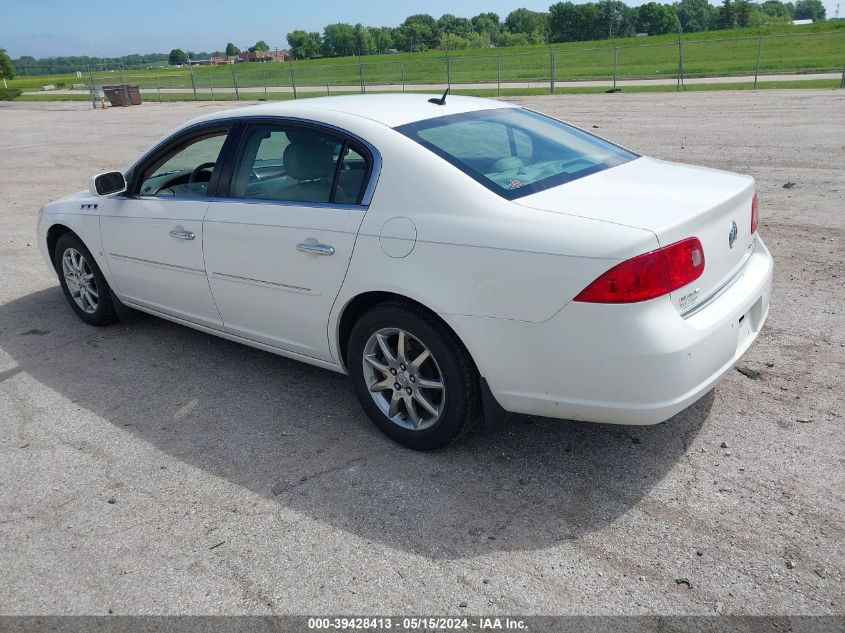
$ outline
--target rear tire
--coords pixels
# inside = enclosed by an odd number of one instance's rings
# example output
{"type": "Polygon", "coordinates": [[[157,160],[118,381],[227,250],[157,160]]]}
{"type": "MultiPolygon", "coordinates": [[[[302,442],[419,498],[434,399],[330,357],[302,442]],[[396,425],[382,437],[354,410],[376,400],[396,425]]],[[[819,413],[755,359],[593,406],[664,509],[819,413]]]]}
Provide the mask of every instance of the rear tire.
{"type": "Polygon", "coordinates": [[[455,334],[433,314],[417,306],[400,302],[388,302],[370,309],[353,325],[347,348],[347,363],[357,397],[365,411],[376,426],[387,435],[404,446],[417,450],[430,450],[443,447],[461,438],[480,417],[480,392],[477,372],[471,357],[455,334]]]}
{"type": "Polygon", "coordinates": [[[70,306],[80,319],[91,326],[104,326],[117,321],[117,314],[111,298],[111,292],[108,284],[92,255],[80,238],[73,233],[68,232],[62,235],[57,241],[53,259],[62,290],[70,306]]]}

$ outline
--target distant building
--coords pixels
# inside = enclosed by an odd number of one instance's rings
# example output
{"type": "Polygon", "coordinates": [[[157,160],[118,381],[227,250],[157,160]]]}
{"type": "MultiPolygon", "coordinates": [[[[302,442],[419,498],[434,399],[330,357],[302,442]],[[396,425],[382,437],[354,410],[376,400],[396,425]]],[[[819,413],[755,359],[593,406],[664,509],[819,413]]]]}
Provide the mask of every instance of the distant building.
{"type": "Polygon", "coordinates": [[[793,20],[792,23],[794,25],[804,25],[813,24],[813,20],[811,19],[802,19],[798,20],[793,20]]]}
{"type": "Polygon", "coordinates": [[[236,56],[236,61],[253,62],[266,62],[270,61],[275,62],[283,62],[289,59],[289,52],[286,50],[274,49],[276,50],[260,51],[243,51],[236,56]]]}
{"type": "Polygon", "coordinates": [[[204,65],[217,65],[232,64],[244,62],[282,62],[287,61],[290,57],[290,53],[286,50],[275,49],[277,50],[259,51],[244,51],[236,55],[226,55],[222,53],[216,53],[206,60],[191,60],[191,64],[204,65]]]}

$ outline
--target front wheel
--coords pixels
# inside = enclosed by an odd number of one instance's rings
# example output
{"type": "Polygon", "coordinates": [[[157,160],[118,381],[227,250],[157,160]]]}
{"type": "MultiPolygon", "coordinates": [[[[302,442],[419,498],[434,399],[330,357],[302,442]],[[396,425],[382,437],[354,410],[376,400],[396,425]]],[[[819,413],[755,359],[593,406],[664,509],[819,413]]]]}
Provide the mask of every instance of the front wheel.
{"type": "Polygon", "coordinates": [[[347,363],[358,399],[370,418],[384,433],[405,446],[419,450],[428,450],[442,447],[460,438],[478,417],[480,406],[477,372],[468,353],[453,332],[435,316],[422,309],[404,303],[386,303],[375,307],[363,315],[352,329],[347,350],[347,363]]]}
{"type": "Polygon", "coordinates": [[[116,311],[111,298],[109,286],[90,252],[78,236],[72,233],[65,233],[58,239],[54,254],[54,262],[62,290],[70,306],[81,319],[90,325],[99,326],[107,325],[117,320],[116,311]]]}

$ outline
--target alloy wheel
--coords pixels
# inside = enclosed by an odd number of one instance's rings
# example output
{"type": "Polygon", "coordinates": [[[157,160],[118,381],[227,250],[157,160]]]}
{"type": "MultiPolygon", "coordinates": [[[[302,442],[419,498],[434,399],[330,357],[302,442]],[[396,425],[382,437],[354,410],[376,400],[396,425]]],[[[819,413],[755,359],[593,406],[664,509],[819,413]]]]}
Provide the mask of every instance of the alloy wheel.
{"type": "Polygon", "coordinates": [[[90,315],[96,312],[99,302],[99,294],[93,272],[82,253],[73,248],[68,248],[63,252],[62,263],[63,274],[69,293],[79,308],[90,315]]]}
{"type": "Polygon", "coordinates": [[[372,334],[365,345],[362,359],[364,377],[371,396],[378,407],[392,422],[408,430],[419,431],[432,427],[438,420],[444,408],[446,394],[443,376],[437,363],[430,351],[422,342],[407,331],[397,328],[382,328],[372,334]]]}

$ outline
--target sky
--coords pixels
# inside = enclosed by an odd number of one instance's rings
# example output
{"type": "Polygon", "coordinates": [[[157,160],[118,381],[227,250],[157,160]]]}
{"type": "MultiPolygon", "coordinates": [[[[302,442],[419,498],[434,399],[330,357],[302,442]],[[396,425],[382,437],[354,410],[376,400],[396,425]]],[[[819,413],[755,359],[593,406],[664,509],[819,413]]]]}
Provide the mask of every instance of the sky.
{"type": "MultiPolygon", "coordinates": [[[[222,50],[229,41],[243,49],[262,39],[273,48],[287,48],[286,34],[293,30],[321,31],[326,24],[336,22],[362,23],[368,26],[398,26],[409,14],[427,13],[437,17],[447,12],[466,18],[487,11],[495,11],[503,19],[512,10],[519,7],[545,11],[554,0],[368,0],[356,2],[345,0],[244,0],[146,0],[127,2],[119,0],[3,0],[0,22],[0,48],[5,48],[12,58],[28,55],[38,58],[63,55],[120,56],[125,54],[166,53],[175,48],[194,51],[222,50]]],[[[845,0],[823,0],[829,17],[833,17],[838,1],[844,3],[839,14],[845,14],[845,0]]],[[[640,5],[643,0],[631,0],[627,4],[640,5]]]]}

